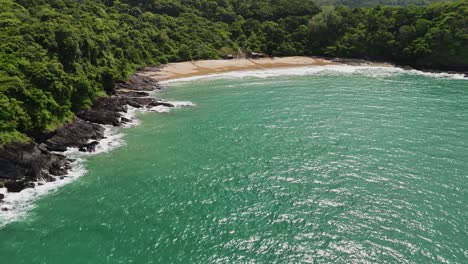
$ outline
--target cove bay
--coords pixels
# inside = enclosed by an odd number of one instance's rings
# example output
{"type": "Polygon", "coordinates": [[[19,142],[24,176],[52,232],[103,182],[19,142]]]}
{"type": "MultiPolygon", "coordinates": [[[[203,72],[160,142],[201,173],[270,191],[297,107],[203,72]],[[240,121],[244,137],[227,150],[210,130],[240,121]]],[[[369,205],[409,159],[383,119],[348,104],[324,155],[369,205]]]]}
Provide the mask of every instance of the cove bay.
{"type": "Polygon", "coordinates": [[[118,129],[124,143],[111,151],[87,157],[83,165],[86,170],[83,176],[34,202],[34,207],[17,220],[0,229],[0,256],[8,256],[9,263],[313,263],[433,263],[463,263],[468,253],[467,235],[468,109],[467,80],[446,75],[416,73],[409,71],[381,68],[347,66],[317,70],[291,69],[280,71],[255,71],[166,83],[164,90],[156,95],[170,101],[191,101],[195,107],[179,108],[163,113],[140,113],[138,126],[118,129]]]}

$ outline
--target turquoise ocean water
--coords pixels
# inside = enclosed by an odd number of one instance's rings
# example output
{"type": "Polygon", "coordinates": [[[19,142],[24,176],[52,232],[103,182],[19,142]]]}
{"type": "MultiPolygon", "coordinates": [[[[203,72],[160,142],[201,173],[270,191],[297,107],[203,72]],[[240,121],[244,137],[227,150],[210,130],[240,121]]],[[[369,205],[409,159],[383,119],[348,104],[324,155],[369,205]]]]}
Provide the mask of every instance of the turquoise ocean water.
{"type": "Polygon", "coordinates": [[[468,81],[441,76],[436,77],[397,70],[346,67],[298,74],[281,72],[233,74],[218,78],[171,83],[158,96],[169,100],[192,101],[196,107],[176,109],[167,113],[145,113],[138,115],[141,124],[137,127],[120,129],[126,144],[112,151],[88,157],[85,163],[86,173],[77,180],[34,202],[34,207],[26,215],[0,228],[0,263],[330,263],[466,263],[468,256],[468,81]]]}

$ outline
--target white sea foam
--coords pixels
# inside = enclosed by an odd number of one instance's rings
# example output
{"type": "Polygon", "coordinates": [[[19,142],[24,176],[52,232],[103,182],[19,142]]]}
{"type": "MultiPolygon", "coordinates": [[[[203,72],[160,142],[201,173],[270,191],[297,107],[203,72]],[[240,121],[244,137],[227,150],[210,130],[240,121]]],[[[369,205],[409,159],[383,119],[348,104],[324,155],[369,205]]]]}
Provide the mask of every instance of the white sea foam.
{"type": "Polygon", "coordinates": [[[147,110],[151,112],[166,113],[170,112],[171,109],[169,107],[163,106],[154,106],[156,107],[151,107],[147,109],[147,110]]]}
{"type": "MultiPolygon", "coordinates": [[[[62,154],[66,155],[70,158],[75,159],[67,176],[62,179],[56,177],[57,180],[53,182],[37,182],[35,188],[26,189],[18,193],[7,193],[5,188],[0,188],[0,194],[5,194],[4,202],[0,204],[0,208],[5,208],[9,210],[0,212],[0,227],[25,216],[28,211],[34,208],[34,201],[38,198],[55,191],[60,187],[75,180],[86,173],[84,162],[87,156],[108,152],[125,144],[120,128],[116,128],[111,126],[105,126],[105,138],[100,141],[96,148],[96,152],[90,153],[81,152],[76,148],[70,148],[62,154]]],[[[176,79],[160,82],[163,84],[168,84],[176,82],[187,82],[206,79],[221,79],[266,78],[278,76],[299,76],[327,74],[360,74],[371,77],[383,77],[407,74],[418,75],[436,78],[468,80],[463,74],[441,73],[433,73],[416,70],[406,70],[401,68],[390,66],[376,66],[362,65],[358,66],[346,65],[329,65],[325,66],[318,66],[246,71],[237,71],[176,79]]],[[[132,127],[138,125],[139,121],[136,116],[138,113],[147,111],[154,112],[165,113],[169,112],[172,108],[161,106],[140,109],[129,106],[127,113],[122,113],[122,116],[132,121],[122,127],[132,127]]],[[[182,107],[191,107],[196,105],[191,102],[187,101],[168,101],[177,108],[182,107]]]]}
{"type": "Polygon", "coordinates": [[[195,105],[195,104],[189,101],[169,101],[168,103],[172,104],[173,105],[177,108],[184,107],[194,107],[195,105]]]}
{"type": "Polygon", "coordinates": [[[161,84],[169,84],[177,82],[188,82],[207,79],[233,79],[256,78],[267,78],[279,76],[296,76],[319,75],[331,75],[336,74],[340,75],[359,74],[371,77],[385,77],[405,74],[414,75],[418,75],[436,78],[468,80],[463,74],[445,73],[437,73],[425,72],[417,70],[408,70],[393,66],[351,65],[326,65],[324,66],[313,66],[289,68],[282,68],[261,70],[241,71],[236,71],[188,77],[162,81],[161,84]]]}
{"type": "MultiPolygon", "coordinates": [[[[104,138],[100,140],[98,145],[96,147],[94,152],[82,152],[77,148],[68,148],[64,153],[59,153],[71,158],[84,158],[88,156],[97,155],[97,154],[106,153],[119,147],[125,145],[125,142],[123,138],[124,134],[120,130],[118,127],[114,127],[109,125],[104,125],[105,130],[104,133],[104,138]]],[[[94,140],[90,140],[91,143],[94,140]]]]}
{"type": "MultiPolygon", "coordinates": [[[[172,105],[176,108],[189,107],[194,107],[195,105],[195,104],[189,101],[168,101],[167,103],[171,104],[172,105]]],[[[163,113],[167,113],[171,111],[174,108],[165,106],[159,105],[161,106],[152,107],[148,108],[147,111],[163,113]]]]}
{"type": "Polygon", "coordinates": [[[37,182],[35,188],[29,188],[17,193],[7,193],[5,188],[0,188],[0,193],[5,194],[4,202],[1,204],[2,212],[0,214],[0,227],[2,227],[9,223],[22,218],[26,215],[26,213],[34,207],[33,202],[38,198],[55,191],[60,187],[75,180],[76,179],[85,174],[86,171],[83,165],[83,159],[78,158],[73,162],[72,167],[67,176],[61,179],[59,177],[55,177],[56,181],[52,182],[47,182],[41,181],[37,182]],[[3,211],[3,210],[7,209],[7,211],[3,211]]]}
{"type": "Polygon", "coordinates": [[[35,200],[47,194],[52,193],[60,187],[71,182],[84,175],[86,172],[84,165],[85,160],[87,156],[108,152],[116,148],[125,144],[122,133],[120,133],[119,129],[111,126],[104,126],[105,128],[104,137],[96,147],[95,152],[80,152],[78,148],[68,148],[65,152],[59,153],[67,156],[67,157],[76,160],[71,164],[72,168],[65,177],[53,177],[57,180],[53,182],[46,182],[42,180],[35,183],[35,188],[27,188],[18,193],[7,193],[6,188],[0,188],[0,193],[5,195],[4,201],[0,205],[2,211],[0,214],[0,227],[25,216],[29,210],[33,209],[35,200]]]}
{"type": "Polygon", "coordinates": [[[121,113],[123,118],[125,118],[129,120],[131,120],[131,122],[123,124],[122,127],[123,127],[127,128],[136,126],[140,123],[138,118],[136,118],[137,112],[138,114],[141,110],[137,108],[131,106],[127,106],[127,112],[125,113],[121,113]]]}
{"type": "MultiPolygon", "coordinates": [[[[65,152],[59,153],[67,156],[67,157],[76,160],[71,164],[72,168],[65,177],[54,177],[57,181],[51,182],[39,181],[35,183],[36,187],[25,189],[18,193],[7,193],[6,188],[0,188],[0,194],[6,195],[2,203],[0,203],[0,208],[3,209],[0,213],[0,228],[10,223],[26,216],[27,212],[34,208],[34,201],[39,198],[47,194],[52,193],[60,187],[73,181],[82,176],[86,173],[85,164],[86,158],[90,156],[108,152],[121,146],[125,145],[124,135],[120,128],[106,125],[103,138],[96,147],[95,152],[80,152],[78,148],[68,148],[65,152]]],[[[137,118],[137,114],[143,112],[168,112],[171,108],[162,106],[140,109],[129,106],[126,113],[122,113],[122,116],[132,121],[121,127],[125,128],[132,127],[140,123],[137,118]]],[[[169,103],[175,106],[176,108],[190,106],[195,106],[192,102],[174,101],[169,103]]]]}

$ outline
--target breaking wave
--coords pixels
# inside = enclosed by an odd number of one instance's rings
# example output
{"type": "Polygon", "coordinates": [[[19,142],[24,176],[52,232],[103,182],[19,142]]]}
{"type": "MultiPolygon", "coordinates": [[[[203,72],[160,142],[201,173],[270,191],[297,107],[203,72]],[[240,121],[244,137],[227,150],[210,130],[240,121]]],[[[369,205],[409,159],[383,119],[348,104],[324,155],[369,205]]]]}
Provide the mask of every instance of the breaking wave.
{"type": "Polygon", "coordinates": [[[232,79],[255,78],[267,78],[281,76],[297,76],[320,75],[331,75],[335,74],[342,75],[349,75],[356,74],[371,77],[386,77],[400,75],[417,75],[436,78],[468,80],[468,78],[464,74],[452,73],[446,73],[442,72],[438,73],[426,72],[413,69],[409,70],[393,66],[380,66],[362,65],[358,66],[350,65],[326,65],[324,66],[313,66],[289,68],[282,68],[261,70],[241,71],[236,71],[188,77],[162,81],[161,84],[169,84],[177,82],[187,82],[208,79],[232,79]]]}
{"type": "MultiPolygon", "coordinates": [[[[108,125],[102,125],[105,129],[104,138],[100,140],[94,152],[80,152],[78,148],[69,148],[64,152],[59,152],[58,154],[66,155],[70,159],[75,160],[71,163],[72,168],[66,176],[52,176],[56,181],[50,182],[40,180],[35,183],[35,188],[27,188],[18,193],[8,193],[6,188],[0,188],[0,194],[3,194],[5,197],[0,205],[0,228],[14,221],[21,219],[27,215],[28,211],[34,208],[34,201],[41,197],[54,192],[63,186],[73,181],[86,174],[85,162],[87,158],[91,156],[109,152],[126,144],[122,128],[129,128],[140,124],[137,114],[145,112],[152,112],[165,113],[170,112],[172,108],[161,106],[140,109],[128,106],[127,112],[121,116],[131,121],[120,127],[116,127],[108,125]]],[[[175,108],[186,107],[192,107],[196,105],[191,102],[187,101],[168,101],[167,103],[174,105],[175,108]]]]}

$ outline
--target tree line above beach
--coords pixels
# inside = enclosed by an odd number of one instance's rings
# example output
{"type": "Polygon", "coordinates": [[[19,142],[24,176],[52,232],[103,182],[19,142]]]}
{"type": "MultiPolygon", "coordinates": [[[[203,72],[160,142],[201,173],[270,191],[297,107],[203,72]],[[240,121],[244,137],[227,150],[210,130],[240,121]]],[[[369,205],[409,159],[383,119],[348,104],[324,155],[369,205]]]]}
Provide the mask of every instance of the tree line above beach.
{"type": "MultiPolygon", "coordinates": [[[[0,0],[1,9],[0,14],[0,143],[29,140],[27,135],[44,130],[52,130],[73,118],[76,111],[91,106],[95,98],[110,93],[116,81],[126,79],[140,67],[180,61],[202,59],[215,59],[244,50],[250,52],[260,52],[273,56],[312,55],[385,60],[413,66],[443,69],[466,70],[468,63],[468,0],[463,0],[426,6],[392,7],[379,5],[367,8],[352,8],[347,6],[321,7],[310,0],[165,0],[101,0],[0,0]]],[[[343,0],[335,3],[349,3],[354,2],[343,0]]]]}

